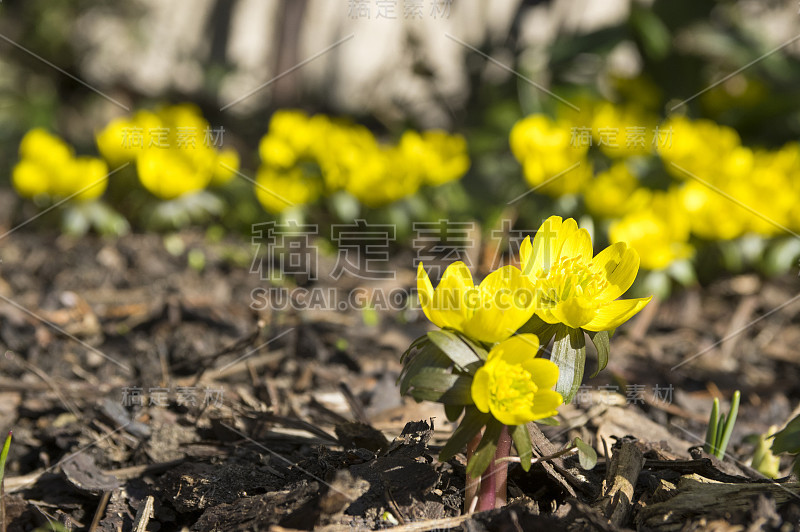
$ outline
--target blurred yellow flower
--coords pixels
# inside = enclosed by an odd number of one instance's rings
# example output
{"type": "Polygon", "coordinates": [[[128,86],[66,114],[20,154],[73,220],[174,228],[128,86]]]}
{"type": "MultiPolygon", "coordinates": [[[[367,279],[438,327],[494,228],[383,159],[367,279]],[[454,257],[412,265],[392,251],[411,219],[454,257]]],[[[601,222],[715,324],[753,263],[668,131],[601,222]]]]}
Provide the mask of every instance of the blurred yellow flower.
{"type": "Polygon", "coordinates": [[[457,261],[448,266],[438,286],[434,289],[422,263],[419,264],[417,275],[418,296],[425,315],[436,325],[443,328],[448,327],[461,332],[471,339],[488,343],[494,343],[508,338],[530,319],[533,313],[533,285],[515,266],[505,266],[491,273],[476,287],[473,282],[470,271],[463,262],[457,261]]]}
{"type": "Polygon", "coordinates": [[[523,242],[520,249],[522,271],[536,284],[536,314],[544,321],[551,324],[562,323],[572,328],[581,328],[591,331],[601,331],[615,329],[639,311],[650,301],[651,297],[625,300],[617,300],[633,283],[639,267],[639,257],[635,250],[621,242],[613,244],[594,257],[590,235],[585,229],[579,229],[574,219],[562,221],[562,217],[552,216],[545,221],[538,230],[532,244],[528,236],[523,242]]]}
{"type": "Polygon", "coordinates": [[[641,266],[649,270],[663,270],[675,261],[690,257],[694,249],[688,244],[690,226],[686,211],[680,207],[679,191],[647,193],[648,200],[641,208],[631,212],[612,224],[609,230],[609,240],[614,243],[619,242],[627,243],[638,253],[641,260],[641,266]]]}
{"type": "Polygon", "coordinates": [[[691,179],[686,171],[693,173],[705,180],[711,180],[722,172],[721,165],[729,165],[728,170],[733,170],[741,174],[747,171],[747,154],[743,153],[733,158],[732,163],[727,162],[741,146],[738,133],[732,128],[719,125],[709,120],[692,120],[684,116],[672,116],[659,126],[659,130],[665,135],[665,140],[657,144],[657,150],[667,171],[674,177],[680,180],[691,179]]]}
{"type": "Polygon", "coordinates": [[[649,198],[647,191],[639,187],[639,181],[624,162],[616,162],[609,170],[600,173],[586,185],[584,199],[587,209],[592,215],[602,218],[612,218],[619,217],[645,204],[649,198]]]}
{"type": "Polygon", "coordinates": [[[413,131],[406,131],[402,136],[399,142],[399,148],[405,159],[418,162],[422,180],[425,184],[436,186],[461,178],[469,170],[470,162],[467,152],[466,140],[460,135],[452,135],[440,130],[430,130],[420,133],[413,131]]]}
{"type": "Polygon", "coordinates": [[[657,123],[656,118],[635,105],[620,106],[607,102],[602,102],[595,107],[591,127],[595,143],[608,157],[629,157],[635,155],[647,155],[653,151],[653,137],[654,127],[657,123]]]}
{"type": "Polygon", "coordinates": [[[522,119],[513,126],[509,139],[512,152],[516,158],[522,165],[525,178],[531,187],[536,187],[541,193],[556,197],[580,192],[587,181],[591,178],[592,168],[586,157],[588,146],[576,141],[569,123],[564,121],[555,122],[545,115],[537,114],[522,119]]]}
{"type": "Polygon", "coordinates": [[[556,364],[548,360],[536,357],[540,342],[535,334],[521,334],[500,342],[490,350],[485,364],[476,371],[471,387],[471,396],[478,410],[485,413],[491,412],[492,416],[505,425],[514,426],[553,416],[557,413],[557,409],[563,402],[562,396],[552,389],[558,380],[559,370],[556,364]]]}
{"type": "Polygon", "coordinates": [[[274,169],[268,166],[262,166],[257,173],[255,191],[257,199],[266,210],[274,214],[278,214],[292,207],[311,203],[319,197],[322,187],[319,179],[305,175],[302,169],[298,168],[287,170],[274,169]]]}
{"type": "MultiPolygon", "coordinates": [[[[436,130],[420,133],[412,131],[405,132],[397,144],[380,144],[371,131],[364,126],[319,115],[310,116],[298,110],[282,110],[274,113],[267,133],[258,144],[262,163],[261,170],[268,175],[285,175],[296,169],[302,169],[304,179],[291,179],[293,189],[290,195],[301,204],[313,201],[321,195],[344,190],[368,207],[379,207],[413,195],[423,185],[437,185],[462,177],[470,165],[464,138],[436,130]],[[305,193],[301,192],[302,185],[310,187],[305,193]],[[320,176],[323,185],[317,180],[312,176],[320,176]]],[[[261,194],[266,209],[274,212],[285,203],[261,194]]]]}
{"type": "Polygon", "coordinates": [[[131,117],[114,119],[95,136],[98,149],[105,159],[115,165],[135,162],[139,180],[147,190],[161,199],[169,200],[200,191],[210,185],[223,185],[231,179],[239,167],[239,154],[233,149],[216,150],[222,143],[221,131],[212,129],[201,113],[199,108],[191,104],[180,104],[158,108],[154,111],[140,110],[131,117]]]}
{"type": "Polygon", "coordinates": [[[420,188],[422,176],[419,166],[409,162],[401,150],[395,147],[380,147],[373,151],[362,153],[360,163],[357,167],[353,168],[345,189],[366,206],[375,208],[388,204],[413,194],[420,188]]]}
{"type": "Polygon", "coordinates": [[[103,194],[107,187],[108,168],[103,160],[84,156],[74,157],[72,148],[60,138],[41,129],[37,128],[28,132],[23,138],[20,145],[20,162],[13,168],[11,178],[12,184],[20,196],[31,198],[40,195],[46,195],[62,198],[70,197],[79,201],[86,201],[95,199],[103,194]]]}
{"type": "Polygon", "coordinates": [[[174,150],[148,149],[138,155],[136,159],[136,166],[140,182],[149,192],[163,200],[172,200],[184,195],[200,191],[208,185],[211,179],[212,166],[203,161],[196,161],[174,150]]]}

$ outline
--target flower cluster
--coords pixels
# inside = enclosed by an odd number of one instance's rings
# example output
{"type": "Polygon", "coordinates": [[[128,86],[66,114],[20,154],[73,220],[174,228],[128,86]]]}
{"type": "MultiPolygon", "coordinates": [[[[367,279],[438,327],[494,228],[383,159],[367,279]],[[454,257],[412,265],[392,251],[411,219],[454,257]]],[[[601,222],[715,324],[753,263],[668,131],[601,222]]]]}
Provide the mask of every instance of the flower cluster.
{"type": "MultiPolygon", "coordinates": [[[[404,356],[404,369],[400,379],[402,393],[409,393],[418,400],[428,399],[444,403],[449,419],[454,420],[466,411],[460,426],[442,451],[443,460],[451,456],[485,424],[487,429],[483,439],[499,437],[500,432],[489,429],[495,424],[517,427],[555,415],[562,402],[572,400],[582,380],[585,362],[585,332],[591,337],[598,351],[601,370],[607,362],[609,333],[640,311],[652,298],[619,299],[633,283],[639,267],[639,257],[636,251],[623,242],[616,243],[595,255],[588,230],[578,227],[576,220],[552,216],[543,223],[533,239],[526,238],[520,250],[521,266],[508,265],[493,271],[477,287],[466,265],[460,261],[449,265],[435,289],[421,262],[417,274],[417,286],[421,307],[427,318],[443,330],[429,333],[414,342],[404,356]],[[550,360],[541,357],[541,349],[555,338],[550,360]]],[[[514,429],[511,434],[520,453],[528,441],[527,431],[514,429]]],[[[489,463],[479,459],[467,469],[471,475],[480,474],[489,463]]],[[[493,445],[492,441],[487,441],[482,448],[493,445]]]]}
{"type": "Polygon", "coordinates": [[[663,270],[680,260],[691,258],[698,246],[735,239],[751,234],[770,239],[784,231],[800,231],[800,212],[794,207],[800,197],[800,143],[792,142],[776,150],[754,149],[743,145],[735,130],[708,120],[692,120],[683,116],[673,116],[659,123],[653,115],[640,107],[616,105],[605,102],[581,101],[581,112],[565,111],[555,119],[541,113],[523,118],[512,128],[509,139],[512,152],[522,165],[527,183],[539,192],[554,197],[573,194],[582,197],[586,211],[608,228],[610,242],[627,242],[640,254],[643,268],[650,270],[663,270]]]}
{"type": "Polygon", "coordinates": [[[142,110],[129,117],[112,120],[95,138],[101,155],[111,164],[117,166],[127,163],[135,163],[138,177],[143,187],[160,199],[170,200],[201,191],[210,185],[222,185],[231,179],[239,166],[239,154],[233,149],[217,150],[207,139],[212,130],[196,106],[186,104],[162,107],[154,111],[142,110]]]}
{"type": "Polygon", "coordinates": [[[103,160],[86,156],[75,156],[73,149],[62,139],[39,128],[30,131],[23,137],[19,149],[20,159],[12,171],[12,184],[20,196],[30,198],[45,196],[56,199],[73,198],[79,201],[89,201],[101,196],[107,188],[108,168],[103,160]]]}
{"type": "Polygon", "coordinates": [[[309,116],[301,111],[277,111],[272,117],[267,134],[260,140],[259,151],[262,163],[258,171],[256,193],[259,200],[268,211],[278,214],[291,206],[312,203],[322,196],[344,189],[367,207],[378,207],[412,195],[423,185],[435,186],[463,177],[470,165],[464,138],[437,130],[420,132],[406,131],[396,144],[381,144],[366,127],[320,115],[309,116]]]}

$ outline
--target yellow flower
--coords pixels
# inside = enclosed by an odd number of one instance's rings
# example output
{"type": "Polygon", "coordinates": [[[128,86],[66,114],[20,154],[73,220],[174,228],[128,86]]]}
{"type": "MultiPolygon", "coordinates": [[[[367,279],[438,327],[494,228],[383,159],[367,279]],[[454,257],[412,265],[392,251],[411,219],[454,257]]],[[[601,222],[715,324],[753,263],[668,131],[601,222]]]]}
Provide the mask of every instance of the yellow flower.
{"type": "Polygon", "coordinates": [[[436,186],[461,178],[469,170],[470,162],[467,152],[467,142],[461,135],[451,135],[441,130],[430,130],[422,133],[407,131],[403,134],[399,142],[399,148],[409,161],[416,161],[419,165],[423,180],[426,184],[436,186]]]}
{"type": "Polygon", "coordinates": [[[587,185],[584,195],[584,199],[587,209],[592,215],[603,218],[611,218],[618,217],[646,204],[649,197],[646,189],[638,188],[639,181],[624,162],[619,162],[612,165],[610,169],[600,173],[587,185]]]}
{"type": "Polygon", "coordinates": [[[21,196],[30,198],[40,195],[47,195],[64,198],[69,197],[81,201],[96,199],[106,190],[108,169],[104,161],[86,156],[75,157],[72,148],[59,137],[37,128],[30,131],[23,137],[20,146],[21,159],[12,172],[12,184],[21,196]]]}
{"type": "Polygon", "coordinates": [[[536,358],[539,342],[537,336],[530,334],[522,334],[510,338],[498,344],[490,350],[486,362],[475,374],[471,387],[472,398],[479,411],[491,414],[504,425],[513,426],[523,424],[555,415],[563,400],[562,396],[552,389],[558,380],[559,370],[557,364],[542,358],[536,358]]]}
{"type": "Polygon", "coordinates": [[[562,323],[572,328],[581,328],[591,331],[613,330],[626,321],[644,307],[652,297],[626,300],[617,300],[633,283],[639,267],[639,257],[635,250],[629,247],[623,242],[613,244],[594,257],[590,234],[584,229],[579,229],[574,219],[563,221],[561,217],[552,216],[543,223],[537,232],[532,244],[528,236],[522,244],[520,250],[522,269],[536,284],[536,314],[544,321],[551,324],[562,323]]]}
{"type": "Polygon", "coordinates": [[[481,342],[494,343],[508,338],[530,319],[533,313],[533,285],[515,266],[505,266],[491,273],[476,287],[473,282],[470,271],[463,262],[457,261],[447,268],[438,286],[434,289],[422,263],[419,264],[417,275],[418,296],[425,315],[436,325],[443,328],[448,327],[461,332],[470,338],[481,342]]]}
{"type": "Polygon", "coordinates": [[[668,192],[654,192],[649,194],[646,203],[641,208],[629,213],[612,224],[609,230],[609,241],[614,242],[626,242],[640,255],[641,266],[649,270],[663,270],[675,261],[689,257],[694,250],[688,243],[690,230],[689,219],[681,205],[679,196],[680,190],[672,189],[668,192]]]}
{"type": "Polygon", "coordinates": [[[305,175],[301,167],[285,171],[275,169],[263,164],[257,173],[255,191],[258,200],[265,209],[271,213],[278,214],[293,206],[306,204],[315,201],[321,193],[321,181],[305,175]]]}
{"type": "Polygon", "coordinates": [[[222,186],[231,180],[239,169],[240,163],[238,152],[232,149],[226,149],[219,152],[217,156],[217,162],[212,176],[211,185],[216,186],[222,186]]]}
{"type": "Polygon", "coordinates": [[[62,171],[60,178],[52,187],[52,194],[61,197],[71,197],[79,201],[86,201],[98,198],[105,192],[108,182],[108,168],[104,160],[96,158],[82,156],[73,159],[62,171]]]}
{"type": "Polygon", "coordinates": [[[638,106],[634,105],[620,106],[606,101],[597,105],[595,109],[591,127],[596,144],[608,157],[627,157],[637,155],[648,155],[652,150],[652,139],[650,135],[656,124],[656,119],[638,106]]]}
{"type": "Polygon", "coordinates": [[[575,142],[570,124],[565,121],[556,122],[544,115],[532,115],[516,123],[511,130],[509,141],[513,154],[522,165],[525,178],[531,187],[537,187],[537,191],[556,197],[580,192],[584,184],[591,178],[592,172],[591,164],[586,158],[588,147],[575,142]],[[554,177],[566,171],[563,176],[554,177]]]}
{"type": "Polygon", "coordinates": [[[393,146],[380,146],[370,152],[364,152],[358,166],[352,168],[345,189],[366,206],[375,208],[388,204],[414,194],[421,184],[422,174],[419,166],[409,162],[400,149],[393,146]]]}
{"type": "Polygon", "coordinates": [[[147,149],[140,153],[136,160],[137,173],[143,186],[154,195],[165,200],[169,200],[204,189],[210,182],[212,175],[212,166],[185,155],[180,150],[156,149],[147,149]]]}

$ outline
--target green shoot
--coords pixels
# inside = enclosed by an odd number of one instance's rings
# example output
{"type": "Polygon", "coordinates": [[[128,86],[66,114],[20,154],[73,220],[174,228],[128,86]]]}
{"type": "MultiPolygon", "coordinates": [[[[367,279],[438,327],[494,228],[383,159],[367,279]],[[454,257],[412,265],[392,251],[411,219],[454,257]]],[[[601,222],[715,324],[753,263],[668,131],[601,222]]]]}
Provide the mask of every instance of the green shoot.
{"type": "Polygon", "coordinates": [[[721,460],[723,459],[729,442],[738,413],[740,401],[740,391],[737,390],[733,396],[731,404],[731,409],[727,417],[719,412],[719,401],[715,398],[713,404],[709,420],[704,448],[705,451],[721,460]]]}
{"type": "Polygon", "coordinates": [[[0,453],[0,531],[5,532],[6,530],[6,521],[4,483],[4,476],[5,466],[10,447],[12,436],[12,432],[10,430],[0,453]]]}

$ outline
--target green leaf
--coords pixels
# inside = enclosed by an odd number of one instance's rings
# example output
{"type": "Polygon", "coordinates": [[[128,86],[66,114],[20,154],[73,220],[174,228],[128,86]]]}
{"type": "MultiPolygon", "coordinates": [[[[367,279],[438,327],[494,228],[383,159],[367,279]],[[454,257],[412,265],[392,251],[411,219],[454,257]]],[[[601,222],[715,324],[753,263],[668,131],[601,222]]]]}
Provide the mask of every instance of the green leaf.
{"type": "Polygon", "coordinates": [[[586,470],[590,470],[594,468],[597,462],[597,455],[594,449],[579,438],[575,438],[573,445],[577,446],[579,462],[582,468],[586,470]]]}
{"type": "Polygon", "coordinates": [[[715,454],[717,434],[717,427],[719,420],[719,402],[716,397],[713,402],[707,429],[705,451],[709,454],[715,454]]]}
{"type": "Polygon", "coordinates": [[[731,409],[722,428],[721,436],[719,432],[717,436],[719,438],[718,453],[718,458],[723,459],[728,444],[730,440],[735,423],[737,418],[741,395],[739,390],[734,392],[731,405],[731,409]]]}
{"type": "Polygon", "coordinates": [[[488,351],[482,345],[475,342],[460,333],[456,333],[461,340],[472,349],[473,352],[478,356],[480,360],[485,361],[488,356],[488,351]]]}
{"type": "Polygon", "coordinates": [[[504,425],[492,417],[490,417],[482,438],[479,444],[468,463],[466,471],[469,476],[473,477],[477,477],[483,474],[483,473],[493,461],[502,429],[504,425]]]}
{"type": "Polygon", "coordinates": [[[610,348],[610,340],[608,331],[594,332],[589,331],[588,334],[592,341],[597,351],[598,359],[598,365],[597,370],[589,377],[591,378],[595,377],[598,373],[606,367],[608,363],[610,348]]]}
{"type": "Polygon", "coordinates": [[[526,472],[530,470],[532,455],[532,445],[529,433],[525,424],[521,425],[518,425],[511,428],[511,436],[520,459],[522,469],[526,472]]]}
{"type": "Polygon", "coordinates": [[[478,356],[459,336],[451,332],[443,330],[437,330],[427,333],[429,340],[434,344],[462,370],[472,374],[483,364],[478,356]]]}
{"type": "Polygon", "coordinates": [[[410,394],[417,400],[426,400],[448,404],[472,404],[471,389],[472,377],[452,373],[446,369],[431,367],[427,367],[422,369],[410,379],[410,394]]]}
{"type": "Polygon", "coordinates": [[[556,333],[550,360],[559,367],[559,377],[554,390],[563,396],[565,404],[569,403],[575,396],[582,381],[585,363],[585,340],[583,332],[579,329],[570,328],[562,324],[560,324],[556,333]]]}
{"type": "Polygon", "coordinates": [[[445,404],[444,407],[445,413],[447,420],[451,422],[455,422],[461,415],[464,409],[464,405],[456,404],[445,404]]]}
{"type": "Polygon", "coordinates": [[[534,334],[538,337],[541,347],[546,347],[558,330],[558,324],[550,324],[544,321],[538,316],[534,314],[532,318],[527,321],[518,331],[518,334],[529,333],[534,334]]]}
{"type": "Polygon", "coordinates": [[[439,462],[445,462],[451,459],[457,453],[490,421],[491,417],[489,413],[482,413],[473,406],[467,406],[464,417],[458,427],[441,450],[439,454],[439,462]]]}
{"type": "Polygon", "coordinates": [[[429,342],[427,335],[422,335],[414,340],[406,350],[402,354],[400,358],[401,363],[405,363],[407,358],[415,348],[423,348],[425,344],[429,342]]]}
{"type": "Polygon", "coordinates": [[[722,459],[721,446],[722,434],[723,434],[726,418],[724,414],[719,416],[716,432],[716,439],[714,443],[713,449],[713,453],[717,458],[722,459]]]}
{"type": "Polygon", "coordinates": [[[10,447],[12,437],[12,433],[10,430],[6,439],[1,452],[0,453],[0,485],[2,484],[3,480],[6,462],[10,447]]]}
{"type": "Polygon", "coordinates": [[[671,41],[671,36],[669,30],[662,20],[652,11],[648,9],[640,8],[634,5],[630,18],[631,24],[640,37],[645,54],[651,59],[660,60],[664,58],[669,52],[671,41]]]}
{"type": "Polygon", "coordinates": [[[776,454],[785,453],[796,454],[800,453],[800,414],[787,423],[785,428],[770,437],[774,438],[772,445],[772,452],[776,454]]]}
{"type": "Polygon", "coordinates": [[[406,360],[398,380],[401,395],[405,395],[408,391],[411,379],[423,369],[428,367],[439,368],[448,368],[452,363],[448,357],[442,353],[440,349],[431,343],[425,343],[421,349],[411,358],[406,360]]]}
{"type": "Polygon", "coordinates": [[[552,417],[542,418],[544,419],[535,420],[536,423],[547,426],[558,426],[561,424],[560,423],[555,417],[551,416],[552,417]]]}

